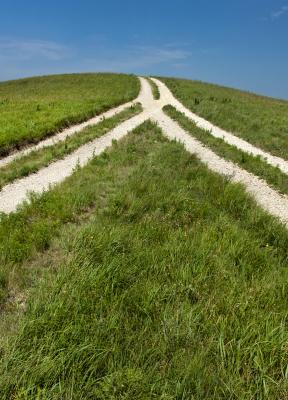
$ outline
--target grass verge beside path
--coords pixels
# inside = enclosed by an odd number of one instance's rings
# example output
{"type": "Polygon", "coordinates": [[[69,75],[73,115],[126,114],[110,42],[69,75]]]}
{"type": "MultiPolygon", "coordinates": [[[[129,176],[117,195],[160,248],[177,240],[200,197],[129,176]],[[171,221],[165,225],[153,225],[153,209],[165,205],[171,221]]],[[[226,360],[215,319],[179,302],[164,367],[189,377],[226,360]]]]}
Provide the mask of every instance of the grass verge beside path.
{"type": "MultiPolygon", "coordinates": [[[[31,205],[23,205],[18,212],[8,215],[3,214],[0,219],[0,314],[0,356],[2,351],[1,344],[5,343],[8,333],[14,330],[15,320],[25,309],[25,300],[30,287],[37,283],[47,266],[54,270],[61,260],[68,257],[73,249],[72,238],[80,228],[83,223],[96,211],[105,207],[109,198],[115,191],[120,189],[129,175],[147,153],[153,140],[153,136],[148,140],[147,136],[153,128],[150,124],[143,124],[141,129],[135,130],[134,141],[123,139],[121,147],[115,142],[111,149],[96,157],[86,166],[78,170],[70,177],[52,190],[41,195],[33,196],[31,205]],[[139,133],[146,134],[146,146],[142,148],[136,147],[134,143],[140,141],[139,133]],[[127,142],[128,147],[124,147],[127,142]]],[[[161,146],[162,141],[158,136],[158,145],[161,146]]]]}
{"type": "Polygon", "coordinates": [[[158,87],[154,81],[150,78],[149,77],[147,78],[149,83],[151,87],[152,92],[154,100],[159,100],[160,98],[160,92],[158,87]]]}
{"type": "Polygon", "coordinates": [[[210,133],[196,126],[197,125],[182,113],[178,111],[170,105],[163,108],[164,112],[174,120],[179,123],[181,127],[212,150],[221,157],[231,161],[238,165],[242,168],[265,180],[269,185],[284,194],[288,194],[288,176],[284,174],[281,170],[268,164],[260,157],[253,156],[246,153],[234,146],[227,144],[224,140],[213,137],[210,133]]]}
{"type": "Polygon", "coordinates": [[[131,75],[100,73],[96,74],[77,74],[57,75],[22,79],[14,81],[0,82],[0,156],[6,155],[12,150],[29,143],[35,143],[48,136],[66,127],[86,120],[109,109],[136,98],[140,89],[140,83],[137,77],[131,75]]]}
{"type": "Polygon", "coordinates": [[[236,399],[284,399],[288,396],[287,379],[288,354],[285,350],[288,339],[287,327],[288,291],[287,253],[288,235],[287,230],[256,206],[239,185],[232,184],[222,177],[212,173],[192,155],[187,153],[178,142],[169,143],[155,126],[147,122],[104,155],[97,158],[58,187],[18,213],[5,219],[0,225],[7,261],[19,252],[26,259],[36,245],[30,241],[41,232],[46,246],[39,245],[38,252],[49,247],[54,225],[58,234],[60,225],[77,218],[80,213],[96,205],[94,217],[80,229],[72,242],[70,260],[61,262],[58,270],[50,271],[31,295],[19,332],[2,355],[0,370],[0,392],[3,398],[88,399],[236,399]],[[19,246],[15,237],[21,238],[26,246],[26,252],[19,246]]]}
{"type": "Polygon", "coordinates": [[[0,168],[0,189],[6,184],[15,180],[33,173],[55,161],[71,153],[82,145],[99,137],[110,131],[122,122],[134,116],[142,111],[142,106],[139,104],[126,109],[117,115],[108,119],[106,119],[94,126],[88,127],[72,136],[68,137],[65,141],[59,142],[55,145],[43,148],[30,153],[27,155],[15,160],[4,167],[0,168]]]}
{"type": "Polygon", "coordinates": [[[205,83],[197,81],[169,78],[160,78],[169,88],[175,97],[185,105],[190,110],[214,124],[246,140],[250,143],[277,156],[288,159],[288,101],[275,99],[256,95],[238,90],[205,83]]]}
{"type": "MultiPolygon", "coordinates": [[[[25,284],[25,274],[22,270],[18,275],[18,267],[27,261],[27,267],[29,268],[30,259],[49,250],[51,242],[59,239],[60,232],[63,226],[71,224],[78,224],[97,207],[104,207],[110,195],[122,186],[124,181],[139,161],[149,150],[149,144],[153,142],[153,135],[151,140],[146,140],[146,148],[140,149],[138,145],[137,152],[132,140],[123,139],[121,147],[116,141],[111,149],[96,157],[83,168],[79,169],[62,183],[41,195],[32,195],[30,204],[24,204],[19,207],[19,211],[10,215],[2,214],[0,220],[0,263],[1,267],[0,282],[0,310],[5,302],[11,286],[10,276],[13,281],[16,273],[18,281],[24,281],[20,285],[25,284]],[[129,144],[125,148],[125,143],[129,144]]],[[[135,130],[135,142],[140,141],[139,132],[148,135],[151,129],[151,124],[143,124],[140,130],[135,130]]],[[[161,146],[162,141],[158,138],[158,145],[161,146]]]]}

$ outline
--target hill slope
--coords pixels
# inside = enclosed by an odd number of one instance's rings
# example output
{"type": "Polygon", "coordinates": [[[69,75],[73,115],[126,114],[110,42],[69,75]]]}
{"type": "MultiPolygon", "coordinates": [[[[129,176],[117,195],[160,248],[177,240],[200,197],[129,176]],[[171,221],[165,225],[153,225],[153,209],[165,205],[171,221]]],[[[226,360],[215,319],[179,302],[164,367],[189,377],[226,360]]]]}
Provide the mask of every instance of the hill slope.
{"type": "MultiPolygon", "coordinates": [[[[3,398],[34,398],[37,394],[49,399],[68,398],[73,392],[73,398],[124,399],[162,398],[207,399],[233,398],[250,399],[257,393],[258,398],[281,398],[285,385],[284,373],[288,360],[282,349],[288,339],[283,323],[287,312],[287,232],[257,208],[239,187],[212,173],[192,156],[185,152],[180,144],[169,143],[153,125],[146,123],[119,145],[78,172],[64,185],[7,222],[10,226],[10,236],[16,234],[20,221],[35,219],[30,228],[30,237],[41,235],[47,249],[52,241],[51,252],[35,255],[32,266],[37,272],[46,264],[46,272],[40,286],[33,291],[15,343],[5,355],[0,386],[3,398]],[[80,221],[62,231],[58,240],[52,239],[54,219],[58,220],[63,212],[68,220],[80,221]],[[88,205],[89,221],[80,219],[88,205]],[[78,213],[73,217],[72,208],[78,213]],[[72,205],[79,203],[78,210],[72,205]]],[[[29,257],[23,265],[28,277],[32,273],[29,257]]],[[[10,252],[18,244],[10,242],[10,252]]]]}
{"type": "Polygon", "coordinates": [[[185,80],[170,78],[160,78],[170,89],[175,96],[187,107],[192,111],[224,129],[230,131],[251,143],[278,156],[288,159],[288,101],[280,100],[256,95],[238,90],[205,83],[197,81],[185,80]]]}
{"type": "Polygon", "coordinates": [[[0,169],[0,204],[7,188],[13,187],[15,195],[38,176],[50,179],[49,171],[56,169],[55,185],[28,196],[13,213],[0,215],[0,397],[4,399],[160,399],[284,399],[288,396],[287,377],[287,323],[288,207],[287,174],[263,158],[256,157],[225,142],[197,126],[191,117],[180,113],[175,100],[161,82],[153,81],[154,100],[149,82],[141,77],[140,104],[122,110],[73,133],[65,140],[20,156],[0,169]],[[63,180],[58,165],[70,166],[69,173],[63,180]],[[21,173],[27,172],[28,177],[7,185],[21,173]],[[80,156],[85,159],[88,148],[91,156],[80,165],[80,156]],[[247,177],[235,185],[237,176],[247,177]],[[273,218],[264,209],[278,217],[273,218]]]}
{"type": "Polygon", "coordinates": [[[74,123],[85,120],[108,109],[136,98],[140,88],[138,79],[134,76],[118,74],[72,74],[70,75],[59,75],[24,79],[0,83],[0,156],[6,154],[13,148],[21,146],[26,143],[36,142],[46,136],[74,123]]]}

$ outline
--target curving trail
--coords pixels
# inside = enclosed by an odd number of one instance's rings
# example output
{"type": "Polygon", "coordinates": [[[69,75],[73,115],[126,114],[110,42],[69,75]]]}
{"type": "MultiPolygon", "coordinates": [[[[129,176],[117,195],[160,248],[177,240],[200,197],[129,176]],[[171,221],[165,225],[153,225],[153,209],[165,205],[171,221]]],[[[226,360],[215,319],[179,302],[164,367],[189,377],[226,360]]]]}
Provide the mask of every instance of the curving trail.
{"type": "MultiPolygon", "coordinates": [[[[210,130],[214,136],[224,138],[224,140],[240,149],[265,158],[267,163],[280,168],[283,172],[288,173],[288,162],[279,158],[270,155],[229,133],[221,130],[190,112],[177,100],[173,96],[166,86],[154,78],[154,82],[158,85],[160,93],[160,99],[154,101],[150,85],[146,79],[140,78],[141,84],[141,91],[137,101],[143,105],[143,112],[122,123],[108,133],[80,147],[70,155],[49,165],[36,173],[5,186],[0,193],[0,211],[7,213],[15,211],[20,204],[27,199],[29,192],[40,193],[49,189],[51,185],[59,183],[72,174],[77,165],[83,166],[93,157],[100,154],[111,145],[113,140],[119,140],[146,120],[150,119],[159,125],[167,137],[171,140],[178,140],[185,146],[186,150],[194,154],[213,171],[229,177],[234,182],[241,183],[262,208],[277,218],[288,227],[288,197],[280,194],[275,190],[269,187],[266,182],[229,161],[224,160],[187,133],[175,122],[163,113],[162,109],[164,105],[171,104],[197,123],[199,127],[210,130]]],[[[83,129],[78,126],[69,129],[74,129],[74,133],[67,133],[71,135],[83,129]]],[[[86,122],[84,127],[91,124],[91,120],[86,122]]],[[[38,144],[44,146],[45,141],[38,144]]],[[[110,113],[116,112],[114,108],[110,113]]],[[[119,107],[128,107],[125,105],[119,107]]]]}

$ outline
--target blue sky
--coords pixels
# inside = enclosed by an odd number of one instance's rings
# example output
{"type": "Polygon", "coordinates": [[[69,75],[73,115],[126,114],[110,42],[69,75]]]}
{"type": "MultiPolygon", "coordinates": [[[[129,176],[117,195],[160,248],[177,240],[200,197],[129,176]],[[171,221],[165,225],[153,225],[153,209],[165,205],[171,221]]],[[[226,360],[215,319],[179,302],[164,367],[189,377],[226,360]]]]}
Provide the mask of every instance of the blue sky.
{"type": "Polygon", "coordinates": [[[94,71],[115,71],[144,74],[176,76],[202,80],[240,88],[277,97],[288,98],[288,0],[148,0],[142,1],[122,0],[108,0],[104,1],[90,0],[25,0],[2,1],[0,16],[0,80],[55,73],[94,71]]]}

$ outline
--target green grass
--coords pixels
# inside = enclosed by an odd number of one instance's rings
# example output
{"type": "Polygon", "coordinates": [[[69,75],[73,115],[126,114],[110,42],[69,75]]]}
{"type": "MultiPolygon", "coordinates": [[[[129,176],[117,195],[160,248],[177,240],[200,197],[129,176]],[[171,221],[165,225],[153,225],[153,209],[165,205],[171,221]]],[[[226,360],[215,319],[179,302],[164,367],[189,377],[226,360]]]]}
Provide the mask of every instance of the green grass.
{"type": "Polygon", "coordinates": [[[215,138],[208,132],[196,126],[196,124],[172,106],[168,105],[163,109],[167,115],[180,124],[181,127],[204,144],[206,146],[210,148],[221,157],[231,161],[238,165],[242,168],[265,180],[269,185],[284,194],[288,194],[288,176],[279,169],[268,164],[260,156],[256,157],[248,154],[238,149],[234,146],[228,144],[222,139],[215,138]]]}
{"type": "Polygon", "coordinates": [[[155,126],[147,122],[119,144],[77,172],[61,185],[33,202],[14,215],[4,217],[0,225],[2,266],[14,264],[14,270],[44,265],[56,242],[58,250],[42,278],[30,293],[28,304],[17,333],[2,351],[0,393],[6,399],[197,399],[287,399],[287,346],[288,286],[287,255],[288,235],[286,230],[257,207],[240,186],[212,173],[192,155],[188,154],[178,142],[169,143],[155,126]],[[72,223],[77,227],[72,235],[64,227],[72,223]],[[88,221],[80,218],[83,214],[89,215],[88,221]],[[29,261],[34,253],[34,263],[29,261]]]}
{"type": "Polygon", "coordinates": [[[160,98],[160,94],[159,89],[157,85],[151,78],[147,78],[151,87],[152,92],[154,100],[159,100],[160,98]]]}
{"type": "Polygon", "coordinates": [[[140,84],[137,78],[131,75],[111,74],[68,74],[24,79],[0,83],[0,155],[5,155],[12,150],[28,143],[36,142],[72,124],[80,122],[120,104],[135,99],[140,89],[140,84]]]}
{"type": "Polygon", "coordinates": [[[126,109],[117,115],[108,119],[105,119],[96,125],[86,128],[81,132],[69,137],[64,141],[58,143],[33,152],[14,161],[4,167],[0,168],[0,189],[5,185],[17,179],[28,175],[37,171],[42,168],[72,152],[82,145],[108,132],[124,121],[134,116],[143,110],[140,104],[136,104],[136,105],[126,109]]]}
{"type": "Polygon", "coordinates": [[[237,90],[196,81],[170,78],[160,78],[170,89],[175,96],[188,108],[194,112],[220,127],[231,132],[241,137],[260,148],[278,156],[288,159],[288,102],[260,96],[237,90]]]}

